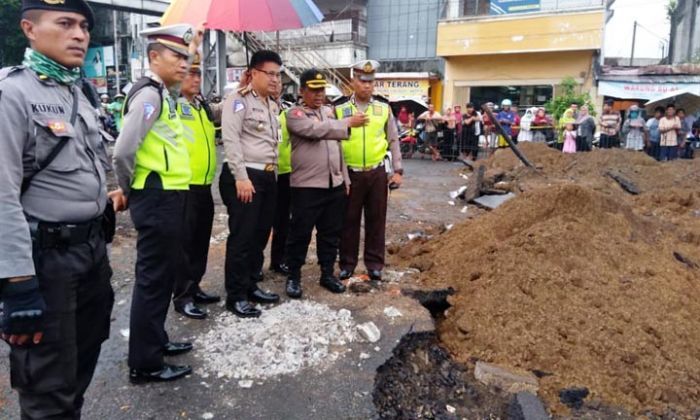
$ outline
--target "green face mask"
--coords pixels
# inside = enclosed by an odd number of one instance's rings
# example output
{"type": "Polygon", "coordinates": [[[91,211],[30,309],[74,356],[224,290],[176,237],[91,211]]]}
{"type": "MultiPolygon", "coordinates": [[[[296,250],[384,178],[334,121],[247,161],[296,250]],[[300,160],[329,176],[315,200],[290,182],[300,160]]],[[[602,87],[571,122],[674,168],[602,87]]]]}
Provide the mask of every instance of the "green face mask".
{"type": "Polygon", "coordinates": [[[28,47],[25,51],[23,65],[39,74],[45,75],[49,78],[54,80],[59,83],[67,85],[75,83],[80,77],[80,68],[69,69],[44,55],[28,47]]]}

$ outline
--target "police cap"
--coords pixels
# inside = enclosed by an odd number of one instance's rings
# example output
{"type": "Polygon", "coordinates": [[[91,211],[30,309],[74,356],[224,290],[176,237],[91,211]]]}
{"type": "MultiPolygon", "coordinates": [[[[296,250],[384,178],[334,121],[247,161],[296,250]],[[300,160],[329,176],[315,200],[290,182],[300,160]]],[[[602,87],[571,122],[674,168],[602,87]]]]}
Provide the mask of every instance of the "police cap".
{"type": "Polygon", "coordinates": [[[377,61],[373,60],[363,60],[356,63],[352,66],[353,77],[355,77],[363,81],[373,81],[375,78],[375,73],[380,65],[377,61]]]}
{"type": "Polygon", "coordinates": [[[189,56],[188,48],[194,37],[194,32],[192,26],[188,24],[177,24],[147,29],[140,32],[140,36],[147,38],[148,44],[160,44],[183,56],[189,56]]]}
{"type": "Polygon", "coordinates": [[[30,10],[45,10],[54,11],[73,12],[83,15],[87,20],[89,30],[92,30],[94,23],[94,14],[90,6],[83,0],[22,0],[21,13],[30,10]]]}
{"type": "Polygon", "coordinates": [[[329,86],[329,85],[324,75],[317,69],[313,68],[305,71],[300,77],[300,82],[301,86],[313,89],[325,88],[329,86]]]}

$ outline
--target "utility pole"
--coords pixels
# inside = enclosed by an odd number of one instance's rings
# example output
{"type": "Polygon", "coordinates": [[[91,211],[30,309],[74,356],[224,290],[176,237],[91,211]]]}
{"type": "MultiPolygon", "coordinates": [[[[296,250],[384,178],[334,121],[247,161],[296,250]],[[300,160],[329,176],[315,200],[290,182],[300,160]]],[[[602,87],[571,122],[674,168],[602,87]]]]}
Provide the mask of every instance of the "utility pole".
{"type": "Polygon", "coordinates": [[[637,26],[638,24],[636,20],[634,22],[633,31],[632,46],[631,51],[631,55],[629,63],[629,67],[633,66],[633,62],[635,53],[635,46],[636,40],[637,26]]]}
{"type": "Polygon", "coordinates": [[[113,27],[114,45],[113,49],[114,53],[115,75],[116,89],[116,94],[120,94],[120,74],[119,51],[120,43],[119,41],[117,27],[117,11],[113,9],[113,27]]]}

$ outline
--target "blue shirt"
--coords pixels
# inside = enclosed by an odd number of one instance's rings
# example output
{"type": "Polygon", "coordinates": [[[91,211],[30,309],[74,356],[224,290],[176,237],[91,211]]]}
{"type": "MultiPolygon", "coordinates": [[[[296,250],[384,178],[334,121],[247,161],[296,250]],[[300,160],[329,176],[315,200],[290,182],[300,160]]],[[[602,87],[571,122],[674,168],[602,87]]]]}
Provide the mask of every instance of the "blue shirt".
{"type": "Polygon", "coordinates": [[[649,131],[649,140],[654,143],[659,143],[660,141],[661,134],[659,130],[659,122],[660,121],[655,118],[650,118],[647,123],[647,127],[649,131]]]}
{"type": "Polygon", "coordinates": [[[507,111],[503,110],[498,113],[496,117],[497,121],[501,124],[505,132],[510,136],[512,136],[512,130],[511,126],[515,121],[515,113],[512,111],[507,111]]]}

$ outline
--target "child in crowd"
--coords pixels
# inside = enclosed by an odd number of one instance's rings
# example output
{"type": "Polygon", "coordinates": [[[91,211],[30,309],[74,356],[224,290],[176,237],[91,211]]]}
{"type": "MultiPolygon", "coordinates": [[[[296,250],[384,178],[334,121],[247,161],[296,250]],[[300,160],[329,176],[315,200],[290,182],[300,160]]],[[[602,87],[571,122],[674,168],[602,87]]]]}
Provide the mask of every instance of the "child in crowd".
{"type": "Polygon", "coordinates": [[[574,123],[570,122],[565,125],[565,129],[563,135],[564,144],[562,149],[563,153],[576,153],[576,140],[577,134],[574,128],[574,123]]]}

